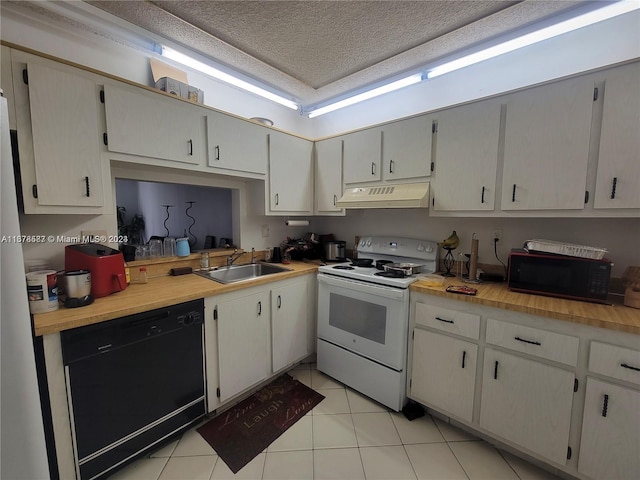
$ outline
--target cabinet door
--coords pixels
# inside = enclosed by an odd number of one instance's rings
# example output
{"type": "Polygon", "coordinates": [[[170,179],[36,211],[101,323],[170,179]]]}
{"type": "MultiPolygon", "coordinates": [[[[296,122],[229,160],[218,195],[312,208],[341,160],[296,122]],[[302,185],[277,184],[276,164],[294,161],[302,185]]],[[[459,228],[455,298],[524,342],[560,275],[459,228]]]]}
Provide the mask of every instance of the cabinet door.
{"type": "Polygon", "coordinates": [[[640,134],[640,65],[636,63],[613,71],[605,82],[603,114],[594,203],[594,208],[640,208],[640,134]]]}
{"type": "Polygon", "coordinates": [[[342,152],[343,144],[342,139],[338,138],[334,138],[321,141],[315,143],[316,155],[315,184],[315,211],[317,215],[336,214],[345,215],[345,210],[336,206],[336,202],[341,198],[343,191],[343,182],[342,178],[343,168],[342,152]]]}
{"type": "Polygon", "coordinates": [[[313,214],[313,190],[312,149],[313,145],[310,141],[278,132],[271,132],[269,136],[269,211],[296,214],[313,214]]]}
{"type": "Polygon", "coordinates": [[[588,378],[587,382],[578,467],[579,472],[593,479],[636,479],[640,477],[640,392],[627,388],[588,378]]]}
{"type": "Polygon", "coordinates": [[[291,364],[302,359],[308,354],[307,341],[309,322],[307,306],[308,299],[307,286],[307,280],[294,283],[271,290],[272,360],[272,371],[276,372],[291,364]]]}
{"type": "Polygon", "coordinates": [[[562,369],[486,348],[484,362],[480,420],[480,426],[499,436],[561,465],[566,465],[574,382],[574,375],[562,369]]]}
{"type": "Polygon", "coordinates": [[[203,109],[194,105],[189,105],[177,99],[168,98],[158,93],[121,86],[105,85],[105,103],[109,151],[197,165],[204,165],[205,151],[203,109]]]}
{"type": "Polygon", "coordinates": [[[477,345],[451,337],[415,328],[413,340],[412,371],[410,393],[411,397],[468,422],[472,422],[477,352],[477,345]]]}
{"type": "Polygon", "coordinates": [[[516,93],[507,101],[502,194],[502,210],[583,209],[584,205],[594,89],[593,79],[577,78],[516,93]]]}
{"type": "Polygon", "coordinates": [[[438,114],[437,139],[433,185],[434,211],[467,211],[494,210],[496,178],[500,125],[501,105],[496,101],[485,101],[443,111],[438,114]]]}
{"type": "Polygon", "coordinates": [[[213,112],[207,115],[208,166],[228,170],[265,175],[267,167],[267,137],[268,129],[259,125],[224,114],[213,112]]]}
{"type": "Polygon", "coordinates": [[[431,174],[431,150],[433,122],[432,117],[426,115],[393,123],[383,127],[383,179],[389,181],[414,178],[426,177],[431,174]]]}
{"type": "Polygon", "coordinates": [[[381,180],[382,148],[382,131],[378,128],[374,128],[350,134],[343,137],[344,141],[344,183],[347,184],[377,181],[381,180]]]}
{"type": "Polygon", "coordinates": [[[30,63],[27,68],[30,110],[37,186],[37,201],[39,205],[74,206],[102,206],[104,201],[103,192],[100,143],[102,134],[99,128],[99,88],[92,80],[68,72],[50,68],[36,63],[30,63]]]}
{"type": "Polygon", "coordinates": [[[259,292],[250,295],[217,303],[219,367],[220,401],[223,402],[267,378],[271,373],[270,330],[269,319],[270,313],[268,292],[259,292]]]}

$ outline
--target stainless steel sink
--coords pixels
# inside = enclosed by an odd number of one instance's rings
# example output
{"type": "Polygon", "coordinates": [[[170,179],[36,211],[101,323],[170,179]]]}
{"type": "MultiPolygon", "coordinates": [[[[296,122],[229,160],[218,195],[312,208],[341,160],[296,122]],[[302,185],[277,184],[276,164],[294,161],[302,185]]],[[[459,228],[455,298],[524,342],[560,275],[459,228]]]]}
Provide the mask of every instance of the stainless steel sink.
{"type": "Polygon", "coordinates": [[[292,269],[266,263],[256,263],[254,264],[223,266],[209,271],[198,271],[197,274],[215,281],[225,284],[240,282],[255,279],[267,275],[289,271],[292,269]]]}

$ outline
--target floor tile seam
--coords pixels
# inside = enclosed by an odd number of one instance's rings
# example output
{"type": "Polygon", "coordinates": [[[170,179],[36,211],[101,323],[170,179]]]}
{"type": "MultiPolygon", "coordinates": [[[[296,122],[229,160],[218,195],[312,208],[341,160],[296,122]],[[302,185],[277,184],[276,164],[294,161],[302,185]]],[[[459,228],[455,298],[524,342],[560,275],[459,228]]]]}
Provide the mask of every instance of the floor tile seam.
{"type": "Polygon", "coordinates": [[[447,446],[460,466],[466,477],[470,480],[471,480],[471,477],[460,460],[451,446],[450,443],[460,443],[458,442],[447,442],[447,446]]]}
{"type": "Polygon", "coordinates": [[[515,475],[518,479],[522,480],[522,478],[508,460],[503,454],[503,451],[499,449],[494,447],[500,456],[509,467],[513,471],[515,475]]]}
{"type": "Polygon", "coordinates": [[[411,462],[411,457],[408,452],[405,445],[403,443],[402,447],[411,467],[412,470],[416,479],[418,479],[420,478],[417,471],[415,466],[414,466],[412,460],[411,462]]]}

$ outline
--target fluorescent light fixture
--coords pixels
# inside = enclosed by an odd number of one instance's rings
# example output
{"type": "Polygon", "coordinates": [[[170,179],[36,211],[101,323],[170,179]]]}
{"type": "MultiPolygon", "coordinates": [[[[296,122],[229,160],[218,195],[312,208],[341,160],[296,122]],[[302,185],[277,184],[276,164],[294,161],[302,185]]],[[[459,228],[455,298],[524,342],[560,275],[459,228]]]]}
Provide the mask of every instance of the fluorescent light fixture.
{"type": "Polygon", "coordinates": [[[336,110],[344,107],[349,106],[380,95],[387,93],[418,83],[423,80],[423,74],[419,73],[390,83],[342,100],[316,109],[309,112],[308,117],[313,118],[336,110]]]}
{"type": "Polygon", "coordinates": [[[224,72],[163,45],[162,48],[162,56],[189,67],[222,81],[228,83],[244,90],[250,92],[294,110],[299,110],[299,106],[297,103],[233,76],[224,72]]]}
{"type": "Polygon", "coordinates": [[[640,8],[640,2],[635,0],[628,1],[624,0],[610,4],[605,7],[586,13],[514,39],[463,57],[443,64],[428,70],[426,77],[430,79],[479,62],[537,43],[562,34],[612,18],[616,16],[631,12],[640,8]]]}

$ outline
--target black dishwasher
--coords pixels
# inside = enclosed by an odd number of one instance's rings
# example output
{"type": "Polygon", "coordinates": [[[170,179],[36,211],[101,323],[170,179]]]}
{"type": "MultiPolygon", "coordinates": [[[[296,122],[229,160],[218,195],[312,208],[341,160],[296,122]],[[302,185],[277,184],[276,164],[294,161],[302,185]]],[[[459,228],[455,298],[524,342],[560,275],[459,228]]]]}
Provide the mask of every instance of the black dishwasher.
{"type": "Polygon", "coordinates": [[[62,351],[65,371],[78,478],[89,479],[107,475],[176,433],[183,431],[206,413],[203,344],[204,301],[202,299],[61,332],[62,351]]]}

